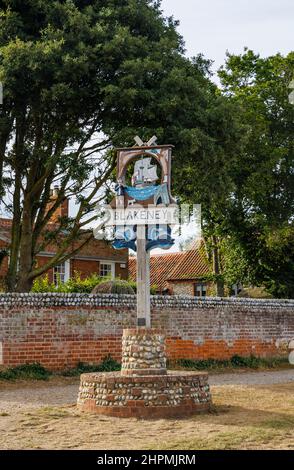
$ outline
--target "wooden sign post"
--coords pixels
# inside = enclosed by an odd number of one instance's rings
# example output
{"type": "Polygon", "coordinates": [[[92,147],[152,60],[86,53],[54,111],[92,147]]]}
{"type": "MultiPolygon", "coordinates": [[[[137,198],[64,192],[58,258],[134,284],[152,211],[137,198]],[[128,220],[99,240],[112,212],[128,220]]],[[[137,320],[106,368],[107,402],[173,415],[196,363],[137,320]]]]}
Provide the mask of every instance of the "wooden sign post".
{"type": "Polygon", "coordinates": [[[146,251],[146,239],[145,237],[146,229],[144,225],[139,225],[137,228],[137,326],[146,326],[147,328],[151,328],[150,301],[150,252],[146,251]]]}
{"type": "Polygon", "coordinates": [[[171,234],[171,226],[178,223],[178,207],[170,192],[171,184],[171,157],[172,145],[155,146],[155,136],[146,145],[136,136],[136,143],[141,144],[134,147],[117,149],[118,154],[116,196],[112,202],[106,226],[112,226],[115,230],[115,238],[113,245],[116,249],[130,248],[137,252],[137,326],[151,328],[150,307],[150,251],[155,248],[169,249],[174,243],[171,234]],[[134,164],[133,172],[130,184],[127,180],[128,168],[130,164],[134,164]],[[161,176],[157,176],[160,170],[161,176]]]}

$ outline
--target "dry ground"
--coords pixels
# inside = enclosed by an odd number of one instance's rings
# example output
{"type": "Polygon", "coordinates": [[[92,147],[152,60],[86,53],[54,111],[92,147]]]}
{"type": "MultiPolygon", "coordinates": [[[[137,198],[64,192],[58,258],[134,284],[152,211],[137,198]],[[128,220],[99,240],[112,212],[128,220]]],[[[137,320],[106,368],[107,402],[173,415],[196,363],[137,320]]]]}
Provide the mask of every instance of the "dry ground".
{"type": "Polygon", "coordinates": [[[194,416],[183,420],[178,419],[146,421],[134,419],[123,419],[103,417],[82,413],[77,410],[74,403],[77,395],[78,379],[52,379],[48,382],[22,382],[14,383],[0,382],[0,449],[165,449],[290,449],[294,450],[294,369],[286,371],[211,375],[214,408],[211,414],[194,416]]]}

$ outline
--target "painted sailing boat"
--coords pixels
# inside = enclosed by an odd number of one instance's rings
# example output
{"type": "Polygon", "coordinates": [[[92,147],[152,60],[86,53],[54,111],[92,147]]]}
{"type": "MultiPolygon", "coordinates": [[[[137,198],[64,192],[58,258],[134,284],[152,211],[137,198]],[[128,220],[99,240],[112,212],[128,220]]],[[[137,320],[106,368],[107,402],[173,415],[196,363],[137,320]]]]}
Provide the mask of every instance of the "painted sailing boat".
{"type": "Polygon", "coordinates": [[[152,157],[148,158],[143,158],[139,160],[135,163],[134,169],[134,173],[132,179],[132,186],[138,187],[142,187],[150,185],[155,184],[158,179],[157,170],[157,166],[151,164],[152,157]]]}

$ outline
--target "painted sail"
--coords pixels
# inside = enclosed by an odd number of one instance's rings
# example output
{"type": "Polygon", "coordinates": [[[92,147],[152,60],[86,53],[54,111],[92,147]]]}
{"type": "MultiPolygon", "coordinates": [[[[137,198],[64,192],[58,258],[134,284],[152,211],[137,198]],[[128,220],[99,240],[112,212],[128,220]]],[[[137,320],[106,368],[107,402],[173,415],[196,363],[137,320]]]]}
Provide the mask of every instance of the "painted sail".
{"type": "Polygon", "coordinates": [[[148,169],[148,180],[152,182],[157,181],[158,178],[157,173],[157,167],[155,164],[154,166],[150,166],[148,169]]]}
{"type": "Polygon", "coordinates": [[[140,160],[139,160],[135,163],[134,170],[134,174],[132,180],[132,184],[136,186],[137,185],[142,185],[155,182],[158,180],[157,171],[157,166],[151,164],[151,158],[144,158],[140,160]]]}

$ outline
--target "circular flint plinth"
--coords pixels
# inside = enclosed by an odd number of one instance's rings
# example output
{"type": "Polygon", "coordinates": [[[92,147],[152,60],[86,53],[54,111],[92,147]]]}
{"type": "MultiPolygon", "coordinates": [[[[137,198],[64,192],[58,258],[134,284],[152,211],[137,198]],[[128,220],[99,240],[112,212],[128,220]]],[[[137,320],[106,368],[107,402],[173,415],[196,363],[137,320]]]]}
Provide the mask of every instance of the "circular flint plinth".
{"type": "Polygon", "coordinates": [[[147,419],[177,417],[183,417],[210,410],[211,398],[207,373],[185,372],[170,372],[166,375],[132,376],[123,376],[119,373],[111,373],[89,373],[81,375],[81,379],[78,400],[78,408],[84,411],[92,412],[103,415],[122,417],[134,417],[147,419]]]}

